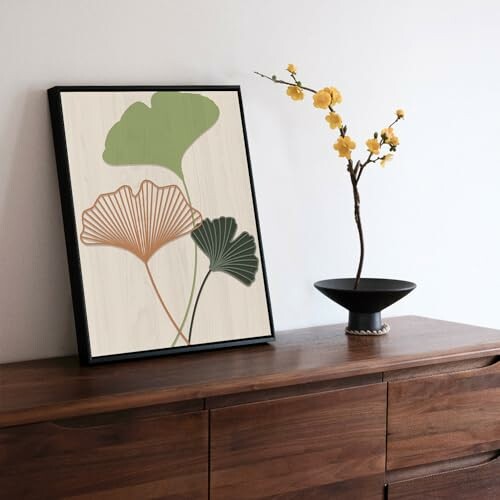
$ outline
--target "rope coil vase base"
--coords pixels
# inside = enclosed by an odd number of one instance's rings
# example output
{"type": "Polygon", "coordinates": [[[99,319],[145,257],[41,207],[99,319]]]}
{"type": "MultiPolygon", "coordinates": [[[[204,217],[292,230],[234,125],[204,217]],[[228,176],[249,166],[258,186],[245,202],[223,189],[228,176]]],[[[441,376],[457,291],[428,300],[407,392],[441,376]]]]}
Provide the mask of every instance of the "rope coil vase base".
{"type": "Polygon", "coordinates": [[[364,336],[379,336],[387,334],[390,330],[390,326],[386,323],[383,323],[381,328],[377,330],[355,330],[351,329],[348,327],[345,328],[345,333],[349,335],[364,336]]]}

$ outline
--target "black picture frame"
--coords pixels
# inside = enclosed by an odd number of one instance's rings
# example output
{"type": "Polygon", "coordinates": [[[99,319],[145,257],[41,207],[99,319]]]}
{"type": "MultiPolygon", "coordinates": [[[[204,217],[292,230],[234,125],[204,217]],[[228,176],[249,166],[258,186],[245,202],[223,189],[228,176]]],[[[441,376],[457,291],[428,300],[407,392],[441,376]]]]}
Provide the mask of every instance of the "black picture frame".
{"type": "Polygon", "coordinates": [[[77,86],[57,86],[47,89],[56,161],[68,262],[79,358],[81,365],[91,365],[136,359],[149,358],[200,351],[206,351],[230,347],[269,343],[275,341],[275,332],[259,221],[243,106],[240,85],[183,85],[177,86],[165,85],[138,85],[100,86],[79,85],[77,86]],[[165,348],[100,356],[93,356],[91,352],[81,265],[78,242],[78,235],[73,196],[61,95],[66,92],[136,92],[185,91],[237,91],[251,193],[257,233],[259,257],[263,276],[265,295],[271,334],[236,340],[221,341],[196,345],[165,348]]]}

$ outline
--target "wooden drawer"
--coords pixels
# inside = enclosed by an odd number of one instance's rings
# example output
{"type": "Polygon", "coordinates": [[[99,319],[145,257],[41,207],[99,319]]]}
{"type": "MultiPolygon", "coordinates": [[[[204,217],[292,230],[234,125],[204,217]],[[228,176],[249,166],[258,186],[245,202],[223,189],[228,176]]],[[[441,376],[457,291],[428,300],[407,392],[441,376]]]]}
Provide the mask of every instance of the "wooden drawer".
{"type": "Polygon", "coordinates": [[[38,500],[67,498],[83,500],[146,499],[206,499],[208,495],[208,414],[204,411],[170,414],[168,410],[147,416],[126,412],[0,429],[0,497],[7,499],[34,499],[38,500]]]}
{"type": "Polygon", "coordinates": [[[454,471],[434,475],[395,483],[389,485],[389,500],[425,500],[429,499],[436,500],[500,500],[500,457],[487,463],[454,471]]]}
{"type": "Polygon", "coordinates": [[[387,464],[388,470],[392,470],[431,463],[475,454],[500,448],[500,361],[489,366],[456,373],[428,376],[388,383],[388,423],[387,464]]]}
{"type": "Polygon", "coordinates": [[[379,383],[367,386],[246,404],[211,410],[211,498],[215,500],[275,499],[346,499],[382,500],[385,462],[386,384],[379,383]]]}

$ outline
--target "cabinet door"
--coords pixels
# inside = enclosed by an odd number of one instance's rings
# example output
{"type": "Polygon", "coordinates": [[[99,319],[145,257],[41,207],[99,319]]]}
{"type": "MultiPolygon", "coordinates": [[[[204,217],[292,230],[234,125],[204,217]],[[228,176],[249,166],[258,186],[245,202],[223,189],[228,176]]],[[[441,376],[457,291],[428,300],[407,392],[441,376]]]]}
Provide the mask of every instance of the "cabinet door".
{"type": "Polygon", "coordinates": [[[500,448],[500,361],[487,367],[469,370],[457,373],[435,375],[388,383],[388,427],[387,460],[388,470],[392,470],[421,465],[482,453],[500,448]]]}
{"type": "Polygon", "coordinates": [[[487,463],[454,471],[437,474],[431,476],[394,483],[389,485],[389,500],[471,500],[500,500],[500,459],[498,458],[487,463]]]}
{"type": "Polygon", "coordinates": [[[368,386],[240,405],[211,411],[211,500],[232,499],[273,499],[344,500],[358,498],[365,500],[382,500],[383,494],[385,451],[386,384],[376,384],[368,386]]]}
{"type": "Polygon", "coordinates": [[[99,417],[89,417],[61,422],[51,422],[0,429],[0,497],[7,499],[73,499],[84,500],[206,499],[208,495],[208,412],[199,411],[180,414],[125,418],[111,414],[99,417]]]}

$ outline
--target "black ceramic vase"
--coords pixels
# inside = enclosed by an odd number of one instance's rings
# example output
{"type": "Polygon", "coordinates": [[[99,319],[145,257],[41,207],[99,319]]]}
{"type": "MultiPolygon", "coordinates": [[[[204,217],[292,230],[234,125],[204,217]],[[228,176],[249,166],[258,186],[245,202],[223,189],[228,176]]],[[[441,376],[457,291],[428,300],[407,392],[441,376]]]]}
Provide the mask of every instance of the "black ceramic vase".
{"type": "Polygon", "coordinates": [[[388,332],[388,326],[383,324],[381,318],[381,311],[399,300],[415,289],[416,284],[412,282],[388,279],[364,278],[360,280],[358,288],[354,289],[355,278],[346,278],[342,279],[329,279],[316,282],[314,285],[318,290],[329,298],[349,311],[349,321],[346,329],[346,333],[381,334],[388,332]]]}

